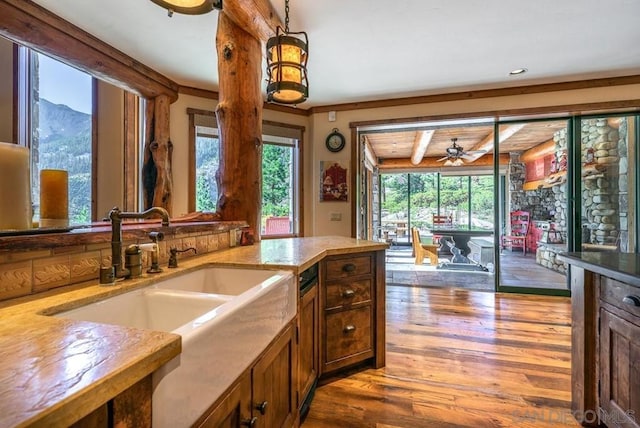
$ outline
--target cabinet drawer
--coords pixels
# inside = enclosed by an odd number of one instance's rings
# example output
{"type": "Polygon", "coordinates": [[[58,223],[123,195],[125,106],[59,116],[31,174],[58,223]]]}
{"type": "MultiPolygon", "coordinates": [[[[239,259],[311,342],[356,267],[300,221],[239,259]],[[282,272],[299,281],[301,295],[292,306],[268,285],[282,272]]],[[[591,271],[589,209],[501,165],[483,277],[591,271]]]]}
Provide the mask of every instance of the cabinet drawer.
{"type": "Polygon", "coordinates": [[[371,300],[371,279],[365,279],[348,282],[329,284],[326,287],[326,293],[325,308],[329,309],[363,302],[367,302],[371,300]]]}
{"type": "Polygon", "coordinates": [[[335,259],[328,259],[326,262],[326,281],[345,278],[360,275],[368,275],[372,273],[372,258],[370,254],[365,256],[352,257],[335,259]]]}
{"type": "Polygon", "coordinates": [[[326,361],[327,363],[372,349],[371,326],[371,306],[364,306],[364,307],[326,315],[326,361]]]}
{"type": "Polygon", "coordinates": [[[640,288],[634,287],[628,284],[617,281],[607,277],[602,276],[600,289],[601,299],[616,307],[636,316],[640,317],[640,288]]]}

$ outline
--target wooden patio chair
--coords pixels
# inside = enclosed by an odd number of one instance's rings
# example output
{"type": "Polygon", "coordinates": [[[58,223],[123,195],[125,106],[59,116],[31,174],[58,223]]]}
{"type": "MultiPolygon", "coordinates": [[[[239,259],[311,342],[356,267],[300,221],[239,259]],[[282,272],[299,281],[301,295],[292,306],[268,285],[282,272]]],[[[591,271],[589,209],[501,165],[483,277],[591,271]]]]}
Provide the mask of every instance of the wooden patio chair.
{"type": "Polygon", "coordinates": [[[269,235],[288,234],[291,232],[290,227],[290,221],[289,217],[272,217],[274,216],[266,218],[265,231],[265,235],[269,235]]]}
{"type": "Polygon", "coordinates": [[[510,213],[510,234],[501,236],[501,253],[505,247],[509,247],[513,251],[514,248],[521,248],[523,252],[523,255],[526,255],[527,245],[527,239],[530,229],[530,213],[526,211],[514,211],[510,213]]]}
{"type": "Polygon", "coordinates": [[[439,245],[437,244],[430,244],[422,243],[420,237],[419,230],[415,227],[411,228],[412,236],[412,243],[413,249],[415,256],[415,265],[422,265],[426,255],[428,257],[431,265],[436,266],[438,263],[438,258],[437,253],[439,245]]]}

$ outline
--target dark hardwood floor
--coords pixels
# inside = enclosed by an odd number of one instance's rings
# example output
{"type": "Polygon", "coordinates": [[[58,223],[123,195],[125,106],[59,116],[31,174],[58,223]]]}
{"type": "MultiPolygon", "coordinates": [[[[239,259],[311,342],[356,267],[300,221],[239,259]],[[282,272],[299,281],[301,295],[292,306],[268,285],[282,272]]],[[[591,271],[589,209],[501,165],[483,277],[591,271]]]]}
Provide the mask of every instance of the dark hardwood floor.
{"type": "Polygon", "coordinates": [[[387,286],[387,366],[379,370],[369,369],[331,380],[318,388],[303,428],[326,427],[474,427],[579,427],[570,412],[570,299],[565,297],[505,294],[444,288],[423,288],[400,286],[387,286]]]}

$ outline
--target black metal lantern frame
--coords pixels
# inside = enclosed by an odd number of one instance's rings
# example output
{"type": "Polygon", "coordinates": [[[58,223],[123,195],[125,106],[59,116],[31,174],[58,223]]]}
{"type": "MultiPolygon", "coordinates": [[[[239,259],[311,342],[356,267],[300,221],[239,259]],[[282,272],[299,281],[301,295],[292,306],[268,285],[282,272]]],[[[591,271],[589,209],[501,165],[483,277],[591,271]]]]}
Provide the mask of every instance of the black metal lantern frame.
{"type": "Polygon", "coordinates": [[[306,32],[289,32],[289,0],[285,0],[285,26],[284,33],[280,25],[276,29],[276,36],[269,39],[266,46],[267,68],[267,101],[282,104],[297,104],[305,101],[308,97],[307,61],[308,57],[308,38],[306,32]]]}
{"type": "Polygon", "coordinates": [[[269,39],[266,46],[267,54],[267,101],[283,104],[298,104],[305,101],[308,97],[308,83],[307,70],[308,48],[308,37],[306,32],[289,32],[278,27],[276,31],[276,36],[269,39]],[[299,62],[288,61],[284,52],[291,48],[299,50],[300,55],[299,62]],[[299,79],[293,80],[289,80],[284,70],[294,70],[299,79]]]}

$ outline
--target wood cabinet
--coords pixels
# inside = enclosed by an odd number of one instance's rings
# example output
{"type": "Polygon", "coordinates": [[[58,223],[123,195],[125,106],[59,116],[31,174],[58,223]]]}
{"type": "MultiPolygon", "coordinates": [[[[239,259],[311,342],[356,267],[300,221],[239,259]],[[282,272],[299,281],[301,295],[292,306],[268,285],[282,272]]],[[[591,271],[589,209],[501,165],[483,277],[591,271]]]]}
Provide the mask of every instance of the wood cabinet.
{"type": "Polygon", "coordinates": [[[302,408],[305,404],[305,400],[308,396],[315,384],[319,373],[319,287],[317,281],[315,284],[301,292],[299,303],[298,326],[298,383],[299,401],[298,406],[301,413],[307,410],[302,408]]]}
{"type": "Polygon", "coordinates": [[[251,380],[250,373],[245,373],[234,385],[229,392],[224,395],[222,400],[219,400],[216,406],[212,411],[199,426],[201,427],[230,428],[235,428],[243,426],[252,426],[257,421],[257,417],[252,416],[251,405],[251,380]]]}
{"type": "Polygon", "coordinates": [[[257,360],[214,405],[212,410],[195,426],[206,427],[233,427],[276,428],[293,426],[297,416],[296,397],[295,370],[297,366],[297,348],[294,335],[295,322],[291,322],[260,356],[257,360]]]}
{"type": "Polygon", "coordinates": [[[74,428],[109,428],[113,427],[124,428],[150,428],[152,424],[151,404],[152,400],[152,377],[149,375],[144,378],[104,404],[80,420],[70,426],[74,428]]]}
{"type": "Polygon", "coordinates": [[[321,368],[321,375],[374,358],[374,366],[379,367],[384,364],[384,310],[379,310],[384,303],[384,264],[381,268],[382,278],[380,276],[379,255],[375,252],[370,252],[326,257],[322,263],[321,274],[323,285],[321,289],[321,368]]]}
{"type": "Polygon", "coordinates": [[[599,358],[599,405],[600,409],[599,414],[601,421],[610,428],[617,427],[640,427],[640,358],[640,290],[627,284],[605,277],[601,277],[600,290],[600,322],[599,343],[600,347],[599,358]]]}

